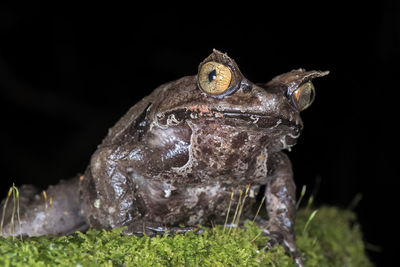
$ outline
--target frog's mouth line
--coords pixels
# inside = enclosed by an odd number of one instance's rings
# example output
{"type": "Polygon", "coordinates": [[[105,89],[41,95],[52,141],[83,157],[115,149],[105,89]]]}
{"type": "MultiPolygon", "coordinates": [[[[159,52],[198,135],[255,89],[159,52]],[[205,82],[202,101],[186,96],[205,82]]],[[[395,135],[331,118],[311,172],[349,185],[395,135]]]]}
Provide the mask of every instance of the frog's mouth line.
{"type": "Polygon", "coordinates": [[[238,119],[249,122],[255,124],[259,127],[264,128],[268,128],[275,127],[279,125],[285,125],[289,127],[296,126],[299,128],[303,127],[296,122],[292,122],[286,119],[282,118],[278,118],[263,114],[245,113],[228,110],[219,111],[219,110],[210,109],[204,105],[192,105],[194,106],[189,106],[188,111],[191,111],[190,116],[192,118],[208,117],[223,118],[231,118],[238,119]]]}
{"type": "Polygon", "coordinates": [[[296,123],[283,118],[269,116],[267,115],[263,115],[251,113],[244,113],[232,112],[226,111],[228,112],[223,112],[225,118],[230,118],[242,120],[254,124],[261,128],[275,128],[280,125],[283,125],[289,127],[296,127],[300,129],[302,128],[302,126],[296,123]]]}
{"type": "Polygon", "coordinates": [[[164,124],[168,124],[168,121],[173,122],[178,122],[187,119],[213,118],[220,119],[226,118],[229,119],[233,119],[245,122],[249,125],[253,124],[259,128],[268,129],[273,129],[279,126],[284,126],[292,128],[296,128],[299,132],[302,128],[302,124],[294,121],[291,121],[285,118],[261,114],[248,113],[244,113],[235,111],[227,110],[223,111],[219,110],[209,109],[203,105],[195,105],[188,108],[175,110],[165,113],[163,117],[158,120],[164,124]]]}

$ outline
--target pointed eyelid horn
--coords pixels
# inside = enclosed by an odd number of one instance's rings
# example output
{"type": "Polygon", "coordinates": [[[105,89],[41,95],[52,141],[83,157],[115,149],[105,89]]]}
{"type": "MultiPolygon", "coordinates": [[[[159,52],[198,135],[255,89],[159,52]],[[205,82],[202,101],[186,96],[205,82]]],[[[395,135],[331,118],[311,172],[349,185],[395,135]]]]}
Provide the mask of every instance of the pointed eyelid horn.
{"type": "Polygon", "coordinates": [[[303,69],[297,69],[286,73],[279,75],[275,77],[269,82],[266,84],[267,86],[279,84],[283,85],[287,87],[287,94],[290,95],[301,85],[315,78],[325,76],[329,74],[329,71],[317,71],[313,70],[311,71],[307,71],[303,69]]]}

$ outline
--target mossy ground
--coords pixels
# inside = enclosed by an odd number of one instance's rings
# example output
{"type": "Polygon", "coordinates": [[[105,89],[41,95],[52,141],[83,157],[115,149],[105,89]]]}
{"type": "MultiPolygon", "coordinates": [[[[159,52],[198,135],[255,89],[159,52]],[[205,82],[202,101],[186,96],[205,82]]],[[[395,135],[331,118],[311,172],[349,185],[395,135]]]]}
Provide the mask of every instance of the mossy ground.
{"type": "MultiPolygon", "coordinates": [[[[0,238],[0,266],[294,266],[291,258],[285,254],[283,247],[277,245],[267,252],[262,252],[263,245],[269,239],[260,234],[260,230],[253,223],[247,223],[247,230],[239,229],[223,229],[222,225],[210,229],[204,228],[205,232],[201,234],[188,233],[184,235],[166,236],[160,236],[153,238],[121,235],[121,229],[110,231],[103,231],[91,230],[86,233],[79,232],[70,236],[54,237],[48,236],[29,238],[23,241],[18,238],[0,238]]],[[[359,225],[355,223],[355,216],[352,212],[330,207],[321,207],[310,221],[313,210],[302,209],[298,211],[296,227],[297,239],[297,245],[302,254],[306,266],[372,266],[365,253],[359,225]]]]}

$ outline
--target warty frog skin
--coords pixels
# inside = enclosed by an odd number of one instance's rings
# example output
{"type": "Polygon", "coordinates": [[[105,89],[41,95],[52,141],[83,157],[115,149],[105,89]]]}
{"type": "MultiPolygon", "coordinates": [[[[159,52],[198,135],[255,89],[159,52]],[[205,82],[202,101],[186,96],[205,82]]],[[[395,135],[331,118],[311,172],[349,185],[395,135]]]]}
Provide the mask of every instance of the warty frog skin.
{"type": "MultiPolygon", "coordinates": [[[[243,76],[234,60],[215,49],[212,54],[199,64],[197,75],[187,76],[160,86],[136,104],[109,130],[108,134],[94,153],[84,174],[50,187],[46,191],[46,198],[32,186],[20,187],[21,227],[16,225],[14,234],[30,235],[67,234],[88,228],[109,229],[127,226],[125,233],[132,234],[144,233],[151,235],[159,231],[179,231],[177,226],[182,224],[189,227],[214,223],[224,223],[233,190],[237,196],[249,186],[249,194],[244,213],[248,212],[262,186],[266,186],[264,192],[269,220],[259,225],[271,238],[272,243],[280,242],[292,253],[298,266],[304,266],[295,245],[294,227],[296,210],[295,187],[290,160],[283,151],[295,145],[304,125],[299,114],[311,104],[315,94],[312,79],[326,75],[328,72],[296,70],[277,76],[267,83],[255,84],[243,76]]],[[[9,206],[2,234],[6,236],[12,234],[10,222],[11,210],[9,206]]],[[[236,206],[239,198],[234,198],[232,206],[236,206]]]]}

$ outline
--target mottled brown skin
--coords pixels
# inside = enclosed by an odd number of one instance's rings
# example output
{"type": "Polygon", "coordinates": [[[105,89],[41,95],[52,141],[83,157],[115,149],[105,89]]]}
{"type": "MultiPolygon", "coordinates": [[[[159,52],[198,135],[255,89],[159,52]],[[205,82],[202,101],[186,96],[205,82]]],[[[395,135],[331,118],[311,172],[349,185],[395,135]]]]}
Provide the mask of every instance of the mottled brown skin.
{"type": "MultiPolygon", "coordinates": [[[[316,77],[327,75],[323,72],[295,70],[277,77],[265,84],[254,84],[243,77],[236,63],[226,55],[215,50],[203,63],[213,61],[227,65],[232,72],[231,88],[220,96],[211,96],[200,90],[196,74],[160,86],[134,106],[119,120],[96,150],[84,175],[50,188],[47,194],[52,196],[52,206],[44,207],[44,201],[37,194],[29,209],[34,212],[22,214],[22,230],[17,225],[14,234],[38,235],[52,233],[63,234],[88,225],[95,228],[112,228],[127,226],[126,233],[145,233],[150,234],[158,230],[183,224],[189,226],[224,222],[233,189],[236,196],[250,184],[248,205],[254,201],[260,186],[266,185],[265,195],[269,221],[261,226],[274,242],[281,242],[293,254],[298,265],[303,265],[296,249],[294,237],[295,207],[295,187],[290,161],[283,151],[294,145],[303,127],[299,113],[288,95],[301,85],[316,77]],[[61,225],[60,221],[70,220],[68,225],[61,225]],[[46,212],[52,215],[43,217],[46,212]],[[68,189],[69,195],[64,194],[68,189]]],[[[12,232],[9,223],[4,229],[3,234],[8,235],[12,232]]],[[[237,205],[238,197],[233,197],[233,207],[237,205]]]]}

